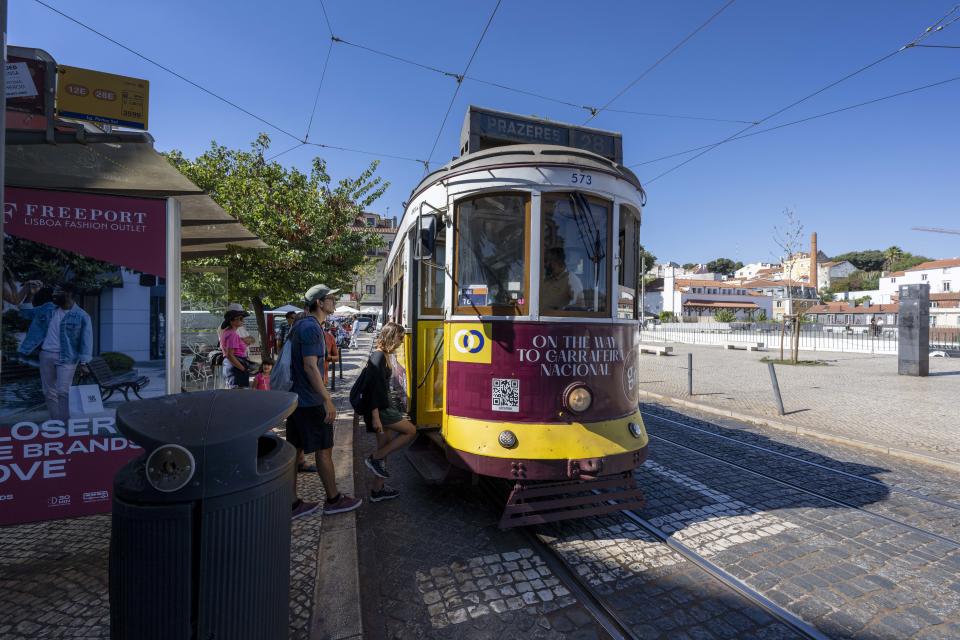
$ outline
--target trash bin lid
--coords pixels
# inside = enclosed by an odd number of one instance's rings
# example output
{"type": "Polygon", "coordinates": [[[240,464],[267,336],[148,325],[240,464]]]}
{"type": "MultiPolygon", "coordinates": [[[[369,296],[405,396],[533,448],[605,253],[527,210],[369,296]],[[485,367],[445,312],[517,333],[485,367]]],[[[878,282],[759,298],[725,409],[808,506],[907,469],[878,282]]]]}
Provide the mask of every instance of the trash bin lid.
{"type": "MultiPolygon", "coordinates": [[[[269,465],[261,464],[260,456],[270,456],[272,448],[259,446],[262,435],[274,427],[279,426],[297,405],[297,394],[275,391],[266,392],[237,389],[177,394],[122,404],[117,408],[117,427],[126,437],[145,449],[146,456],[135,463],[148,472],[152,453],[158,450],[158,457],[178,450],[181,469],[189,462],[190,469],[180,475],[185,481],[183,485],[176,483],[176,477],[169,478],[170,486],[158,489],[160,494],[169,490],[171,501],[231,493],[257,485],[284,471],[289,456],[275,456],[269,465]]],[[[141,474],[121,472],[117,477],[117,488],[135,482],[138,493],[146,489],[141,480],[134,482],[134,477],[141,474]]]]}

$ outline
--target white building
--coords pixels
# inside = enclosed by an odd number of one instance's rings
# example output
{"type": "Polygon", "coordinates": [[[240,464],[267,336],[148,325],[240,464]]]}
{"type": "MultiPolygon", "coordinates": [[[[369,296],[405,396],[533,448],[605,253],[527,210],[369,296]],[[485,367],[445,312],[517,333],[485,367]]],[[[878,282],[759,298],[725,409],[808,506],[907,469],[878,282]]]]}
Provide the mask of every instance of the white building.
{"type": "Polygon", "coordinates": [[[757,278],[761,272],[770,273],[774,271],[782,271],[781,265],[772,263],[757,262],[748,264],[737,270],[733,276],[738,279],[747,280],[757,278]]]}
{"type": "Polygon", "coordinates": [[[899,294],[899,287],[906,284],[929,284],[931,294],[954,292],[960,290],[960,258],[952,258],[927,262],[903,271],[889,273],[879,279],[879,287],[881,294],[893,296],[899,294]]]}
{"type": "Polygon", "coordinates": [[[772,301],[772,314],[771,319],[781,320],[785,314],[789,316],[807,309],[819,302],[816,291],[809,283],[797,280],[777,280],[760,279],[744,282],[741,287],[753,293],[769,297],[772,301]]]}
{"type": "Polygon", "coordinates": [[[833,280],[846,278],[858,270],[853,264],[848,261],[829,261],[817,264],[817,282],[819,290],[829,289],[833,280]]]}
{"type": "Polygon", "coordinates": [[[684,271],[678,263],[670,261],[671,262],[655,264],[647,271],[647,275],[657,278],[662,278],[671,275],[675,276],[680,274],[684,271]]]}
{"type": "Polygon", "coordinates": [[[738,319],[742,320],[757,316],[762,312],[769,318],[772,311],[772,298],[754,293],[735,283],[689,278],[680,278],[667,277],[661,282],[653,283],[654,290],[647,290],[645,307],[650,313],[670,312],[677,318],[683,318],[689,321],[699,321],[710,322],[715,321],[715,314],[722,309],[732,311],[738,319]]]}

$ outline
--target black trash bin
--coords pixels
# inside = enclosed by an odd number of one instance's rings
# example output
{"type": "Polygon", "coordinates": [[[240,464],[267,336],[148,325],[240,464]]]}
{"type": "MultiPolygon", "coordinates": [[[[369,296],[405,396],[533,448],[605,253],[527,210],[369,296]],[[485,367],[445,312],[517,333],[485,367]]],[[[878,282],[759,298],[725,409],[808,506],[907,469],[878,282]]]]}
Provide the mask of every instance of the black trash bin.
{"type": "Polygon", "coordinates": [[[221,390],[169,396],[124,404],[116,412],[120,432],[144,448],[144,455],[125,466],[115,477],[109,571],[112,640],[188,639],[207,640],[270,640],[288,637],[289,602],[290,522],[296,454],[292,446],[268,431],[279,424],[296,408],[296,396],[290,393],[221,390]]]}

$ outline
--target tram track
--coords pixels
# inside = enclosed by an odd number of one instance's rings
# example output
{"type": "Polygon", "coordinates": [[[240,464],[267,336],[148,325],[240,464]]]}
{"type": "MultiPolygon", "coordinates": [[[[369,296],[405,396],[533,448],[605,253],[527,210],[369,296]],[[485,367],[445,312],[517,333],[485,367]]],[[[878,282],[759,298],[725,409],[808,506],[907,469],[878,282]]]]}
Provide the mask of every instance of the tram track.
{"type": "Polygon", "coordinates": [[[829,636],[783,607],[774,602],[702,555],[680,542],[632,510],[624,510],[621,514],[659,540],[675,552],[708,574],[723,585],[765,611],[803,637],[818,640],[828,640],[829,636]]]}
{"type": "MultiPolygon", "coordinates": [[[[644,418],[648,418],[676,425],[680,427],[768,454],[792,461],[796,463],[819,469],[845,477],[883,488],[892,492],[950,509],[960,511],[960,503],[953,502],[894,485],[889,485],[883,482],[807,460],[802,458],[740,440],[732,437],[717,433],[677,420],[641,409],[641,414],[644,418]]],[[[723,428],[714,423],[697,418],[696,420],[717,428],[723,428]]]]}
{"type": "MultiPolygon", "coordinates": [[[[672,538],[670,534],[664,531],[633,511],[625,510],[607,517],[617,518],[622,517],[638,526],[656,540],[717,582],[725,589],[733,592],[750,604],[764,611],[773,619],[787,627],[800,637],[812,640],[828,640],[829,636],[821,632],[817,628],[771,600],[691,548],[672,538]]],[[[613,639],[636,639],[648,637],[634,631],[631,624],[582,576],[570,566],[562,553],[551,544],[563,540],[560,534],[553,536],[538,530],[537,526],[517,528],[550,569],[565,585],[605,632],[613,639]]],[[[484,479],[479,486],[481,492],[494,504],[498,504],[503,492],[494,486],[494,481],[484,479]]],[[[564,523],[553,523],[553,527],[562,528],[564,523]]]]}
{"type": "Polygon", "coordinates": [[[662,441],[677,447],[700,455],[707,458],[735,468],[817,498],[826,502],[854,510],[925,536],[953,545],[960,548],[960,540],[955,539],[867,509],[847,501],[838,499],[804,487],[798,484],[752,469],[748,467],[661,436],[649,434],[650,438],[662,441]]]}
{"type": "MultiPolygon", "coordinates": [[[[534,527],[520,527],[516,530],[538,554],[547,566],[591,616],[600,628],[613,640],[641,640],[642,636],[636,634],[630,629],[630,625],[598,594],[592,589],[589,583],[570,568],[559,553],[550,546],[547,535],[536,532],[534,527]]],[[[501,508],[506,494],[501,483],[489,478],[482,478],[477,486],[483,496],[497,508],[501,508]]]]}

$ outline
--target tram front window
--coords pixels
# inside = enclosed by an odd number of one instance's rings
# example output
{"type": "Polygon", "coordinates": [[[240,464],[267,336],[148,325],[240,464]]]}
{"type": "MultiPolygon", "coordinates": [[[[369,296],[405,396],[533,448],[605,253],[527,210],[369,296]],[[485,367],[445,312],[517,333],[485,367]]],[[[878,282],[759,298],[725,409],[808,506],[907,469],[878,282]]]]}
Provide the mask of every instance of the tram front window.
{"type": "Polygon", "coordinates": [[[540,310],[545,315],[589,315],[603,316],[608,313],[610,272],[609,245],[611,206],[609,202],[576,193],[549,193],[542,196],[542,236],[541,241],[543,266],[540,285],[540,310]]]}
{"type": "Polygon", "coordinates": [[[457,247],[456,260],[457,312],[502,315],[514,315],[527,313],[527,230],[529,214],[529,198],[525,195],[504,194],[473,198],[457,205],[456,243],[457,247]]]}

